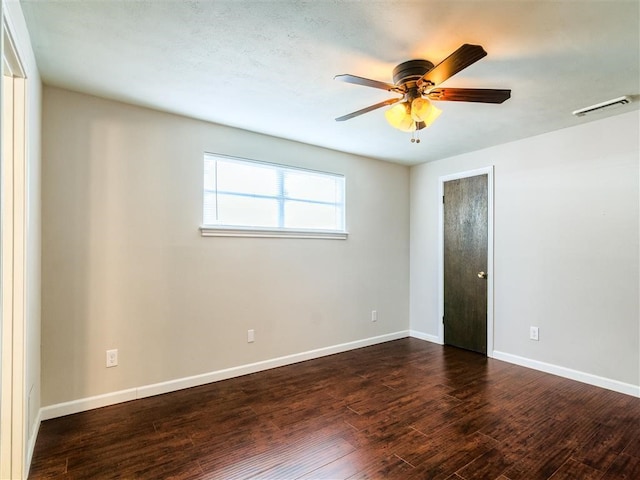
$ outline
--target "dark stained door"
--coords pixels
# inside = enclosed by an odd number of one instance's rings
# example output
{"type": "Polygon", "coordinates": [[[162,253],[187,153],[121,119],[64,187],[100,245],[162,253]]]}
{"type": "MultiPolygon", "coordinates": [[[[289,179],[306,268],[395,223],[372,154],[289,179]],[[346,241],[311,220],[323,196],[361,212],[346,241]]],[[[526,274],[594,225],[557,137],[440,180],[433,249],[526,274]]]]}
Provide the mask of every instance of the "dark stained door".
{"type": "Polygon", "coordinates": [[[480,175],[444,182],[444,213],[443,217],[444,247],[444,340],[445,344],[454,346],[485,354],[487,350],[487,273],[488,205],[488,175],[480,175]]]}

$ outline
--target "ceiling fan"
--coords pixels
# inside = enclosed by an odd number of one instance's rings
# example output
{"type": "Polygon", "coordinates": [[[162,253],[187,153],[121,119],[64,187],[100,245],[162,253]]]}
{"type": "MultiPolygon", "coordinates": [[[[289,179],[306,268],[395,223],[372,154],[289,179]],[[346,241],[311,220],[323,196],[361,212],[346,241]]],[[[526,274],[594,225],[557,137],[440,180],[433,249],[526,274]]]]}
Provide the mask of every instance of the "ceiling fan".
{"type": "MultiPolygon", "coordinates": [[[[333,78],[344,82],[381,89],[403,95],[402,97],[389,99],[335,119],[337,121],[344,121],[385,106],[396,105],[385,112],[386,119],[394,127],[407,132],[414,132],[430,126],[442,112],[431,104],[429,100],[442,101],[456,101],[500,104],[510,98],[511,91],[507,89],[441,88],[436,86],[487,55],[483,47],[478,45],[464,44],[437,65],[427,60],[410,60],[397,65],[393,71],[393,84],[347,74],[337,75],[333,78]]],[[[420,140],[412,138],[412,142],[420,140]]]]}

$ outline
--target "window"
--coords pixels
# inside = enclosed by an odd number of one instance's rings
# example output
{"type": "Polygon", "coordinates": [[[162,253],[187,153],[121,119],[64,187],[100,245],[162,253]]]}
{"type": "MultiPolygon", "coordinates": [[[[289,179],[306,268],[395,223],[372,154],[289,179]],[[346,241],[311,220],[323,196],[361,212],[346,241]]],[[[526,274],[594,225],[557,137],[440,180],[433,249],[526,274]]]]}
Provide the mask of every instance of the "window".
{"type": "Polygon", "coordinates": [[[341,175],[211,154],[204,154],[204,193],[202,234],[206,236],[286,236],[316,238],[346,238],[345,223],[345,178],[341,175]]]}

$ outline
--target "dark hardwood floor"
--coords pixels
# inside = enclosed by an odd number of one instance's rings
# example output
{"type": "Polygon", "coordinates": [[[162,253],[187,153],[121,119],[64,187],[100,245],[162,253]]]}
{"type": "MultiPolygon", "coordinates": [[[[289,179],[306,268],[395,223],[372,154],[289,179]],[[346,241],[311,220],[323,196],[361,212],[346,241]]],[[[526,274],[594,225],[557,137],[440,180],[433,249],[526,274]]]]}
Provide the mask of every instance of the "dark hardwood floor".
{"type": "Polygon", "coordinates": [[[29,478],[92,479],[320,479],[587,480],[640,479],[640,399],[486,358],[478,354],[413,339],[404,339],[190,389],[42,422],[29,478]]]}

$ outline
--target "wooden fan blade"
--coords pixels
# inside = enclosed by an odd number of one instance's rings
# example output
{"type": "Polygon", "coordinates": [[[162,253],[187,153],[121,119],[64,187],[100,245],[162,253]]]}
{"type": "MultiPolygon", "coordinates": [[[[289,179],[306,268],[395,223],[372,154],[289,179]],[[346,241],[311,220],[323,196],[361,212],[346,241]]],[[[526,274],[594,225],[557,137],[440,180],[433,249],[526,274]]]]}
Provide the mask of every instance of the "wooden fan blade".
{"type": "Polygon", "coordinates": [[[355,117],[382,107],[394,104],[403,99],[401,98],[395,98],[389,99],[384,101],[357,111],[351,113],[337,118],[334,120],[339,121],[343,121],[348,120],[355,117]]]}
{"type": "Polygon", "coordinates": [[[438,85],[465,68],[471,65],[487,55],[482,46],[476,45],[464,44],[445,59],[430,70],[417,81],[417,86],[421,87],[426,81],[433,85],[438,85]]]}
{"type": "Polygon", "coordinates": [[[340,75],[336,75],[334,79],[348,83],[386,90],[387,91],[393,91],[397,92],[404,93],[404,89],[393,84],[365,78],[352,75],[348,74],[344,74],[340,75]]]}
{"type": "Polygon", "coordinates": [[[426,96],[431,100],[442,101],[457,101],[500,104],[510,98],[511,90],[505,89],[482,89],[460,88],[434,88],[426,96]]]}

